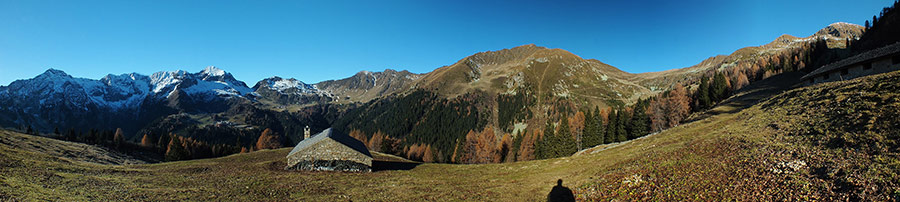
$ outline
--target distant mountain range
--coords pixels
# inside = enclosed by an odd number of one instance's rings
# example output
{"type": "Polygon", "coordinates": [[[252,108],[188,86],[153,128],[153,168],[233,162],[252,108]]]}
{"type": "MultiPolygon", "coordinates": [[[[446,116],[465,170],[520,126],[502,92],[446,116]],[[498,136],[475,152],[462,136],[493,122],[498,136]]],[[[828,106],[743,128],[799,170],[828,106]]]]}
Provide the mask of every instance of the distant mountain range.
{"type": "MultiPolygon", "coordinates": [[[[539,115],[546,112],[545,101],[560,99],[568,100],[577,106],[586,108],[596,106],[622,106],[666,91],[678,84],[688,84],[711,71],[749,64],[764,58],[801,48],[810,43],[823,40],[830,47],[843,47],[849,39],[858,39],[862,34],[862,26],[845,23],[834,23],[808,37],[801,38],[785,35],[764,46],[741,48],[728,56],[714,56],[694,66],[659,72],[632,74],[594,59],[584,59],[565,50],[544,48],[530,44],[503,50],[482,52],[464,58],[453,64],[422,74],[387,69],[382,72],[363,71],[347,78],[310,84],[292,78],[270,77],[257,82],[252,88],[223,70],[210,66],[197,73],[182,71],[158,72],[148,76],[135,73],[105,76],[99,80],[73,77],[60,70],[50,69],[34,78],[16,81],[7,86],[0,86],[0,125],[7,127],[30,126],[47,134],[57,128],[64,129],[71,128],[126,129],[132,137],[142,132],[154,131],[158,133],[183,131],[188,127],[200,128],[218,123],[254,127],[282,127],[279,131],[290,137],[288,144],[297,142],[295,129],[287,129],[289,125],[313,125],[322,129],[327,127],[348,109],[373,106],[364,105],[373,101],[400,98],[413,92],[426,92],[436,95],[438,99],[457,100],[472,92],[480,95],[473,103],[477,104],[482,115],[480,122],[487,125],[496,125],[496,96],[524,94],[536,101],[530,109],[539,115]],[[313,106],[327,106],[313,110],[313,106]]],[[[530,125],[539,125],[541,118],[534,120],[521,120],[530,125]]]]}

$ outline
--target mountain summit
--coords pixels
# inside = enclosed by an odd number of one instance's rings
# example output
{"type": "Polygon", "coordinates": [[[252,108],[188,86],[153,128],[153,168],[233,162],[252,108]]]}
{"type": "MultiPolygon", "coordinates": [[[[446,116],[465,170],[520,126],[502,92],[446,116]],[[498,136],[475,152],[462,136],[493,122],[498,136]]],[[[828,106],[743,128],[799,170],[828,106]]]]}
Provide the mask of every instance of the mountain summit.
{"type": "Polygon", "coordinates": [[[820,30],[813,35],[818,36],[829,36],[837,38],[843,38],[858,39],[862,36],[864,27],[859,25],[843,22],[837,22],[831,24],[820,30]]]}
{"type": "Polygon", "coordinates": [[[248,96],[253,91],[243,83],[233,78],[231,74],[211,66],[198,73],[189,73],[182,70],[167,72],[157,72],[149,76],[134,73],[117,75],[108,75],[98,80],[73,77],[61,70],[49,69],[35,78],[15,81],[8,86],[0,86],[0,102],[4,107],[0,107],[0,123],[13,126],[26,124],[45,129],[53,127],[81,127],[85,125],[109,124],[128,125],[144,112],[155,111],[161,105],[183,110],[211,109],[203,106],[220,106],[219,102],[224,99],[248,96]]]}
{"type": "Polygon", "coordinates": [[[539,95],[546,94],[562,97],[571,97],[591,103],[605,106],[620,100],[631,102],[650,94],[650,90],[629,81],[633,75],[596,60],[587,60],[562,49],[552,49],[529,44],[512,48],[478,53],[464,58],[449,66],[442,67],[424,75],[417,85],[419,88],[430,89],[447,96],[452,97],[477,90],[492,93],[515,93],[519,91],[530,91],[539,95]]]}

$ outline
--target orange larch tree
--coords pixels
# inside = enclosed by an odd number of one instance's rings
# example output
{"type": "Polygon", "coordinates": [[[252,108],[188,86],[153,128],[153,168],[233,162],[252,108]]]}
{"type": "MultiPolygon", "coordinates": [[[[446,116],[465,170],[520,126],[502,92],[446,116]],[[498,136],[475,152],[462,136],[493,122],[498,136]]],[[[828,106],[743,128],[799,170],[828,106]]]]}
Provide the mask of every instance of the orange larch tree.
{"type": "Polygon", "coordinates": [[[266,128],[262,133],[259,138],[257,142],[256,147],[257,150],[268,149],[275,149],[280,148],[284,145],[282,145],[280,136],[276,133],[270,129],[266,128]]]}

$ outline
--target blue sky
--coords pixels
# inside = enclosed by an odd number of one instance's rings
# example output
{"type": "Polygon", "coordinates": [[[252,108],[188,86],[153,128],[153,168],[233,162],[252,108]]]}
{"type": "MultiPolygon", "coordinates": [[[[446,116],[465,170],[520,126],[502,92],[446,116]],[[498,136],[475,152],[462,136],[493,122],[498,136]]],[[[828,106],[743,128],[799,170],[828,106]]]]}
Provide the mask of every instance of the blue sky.
{"type": "Polygon", "coordinates": [[[294,77],[308,83],[348,77],[361,70],[381,71],[387,68],[423,73],[455,62],[464,57],[478,52],[508,48],[526,44],[565,49],[584,58],[596,59],[633,73],[665,70],[690,66],[714,55],[728,54],[742,47],[766,44],[782,34],[808,36],[831,23],[840,21],[861,24],[893,1],[887,0],[832,1],[828,0],[794,1],[690,1],[371,1],[88,1],[0,0],[0,85],[6,85],[15,80],[34,77],[49,68],[61,69],[74,76],[98,79],[105,75],[135,72],[148,75],[158,71],[184,70],[198,72],[210,64],[224,69],[250,85],[269,76],[294,77]]]}

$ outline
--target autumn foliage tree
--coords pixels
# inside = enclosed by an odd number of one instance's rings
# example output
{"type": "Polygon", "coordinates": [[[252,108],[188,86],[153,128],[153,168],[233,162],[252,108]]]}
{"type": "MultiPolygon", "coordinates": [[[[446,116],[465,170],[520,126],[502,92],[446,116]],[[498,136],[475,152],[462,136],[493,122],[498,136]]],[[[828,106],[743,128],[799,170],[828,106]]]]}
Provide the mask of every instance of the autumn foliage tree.
{"type": "Polygon", "coordinates": [[[583,134],[585,126],[585,122],[586,118],[584,113],[580,111],[579,111],[575,113],[575,115],[570,118],[569,117],[568,124],[569,130],[575,140],[578,149],[581,149],[583,138],[583,134]]]}
{"type": "Polygon", "coordinates": [[[686,90],[680,85],[676,85],[674,89],[670,91],[667,101],[667,110],[669,119],[668,123],[669,127],[673,127],[681,123],[682,120],[688,116],[691,110],[690,105],[691,100],[687,95],[686,90]]]}
{"type": "Polygon", "coordinates": [[[662,95],[664,96],[657,97],[651,100],[648,106],[650,123],[652,131],[658,131],[679,125],[689,114],[691,110],[690,104],[692,100],[687,95],[686,89],[684,89],[681,85],[677,85],[670,91],[662,95]]]}
{"type": "Polygon", "coordinates": [[[648,107],[651,131],[657,132],[662,130],[666,128],[667,124],[666,109],[665,104],[665,100],[660,98],[651,99],[649,107],[648,107]]]}
{"type": "Polygon", "coordinates": [[[121,128],[117,128],[117,130],[116,130],[113,138],[113,142],[116,147],[117,148],[121,148],[122,146],[125,142],[124,137],[124,133],[122,129],[121,128]]]}
{"type": "Polygon", "coordinates": [[[262,133],[257,141],[256,148],[257,150],[268,149],[275,149],[280,148],[284,145],[281,143],[281,139],[279,135],[273,131],[271,129],[267,128],[262,133]]]}
{"type": "MultiPolygon", "coordinates": [[[[369,140],[364,132],[363,132],[359,130],[351,130],[349,134],[348,135],[353,138],[358,140],[364,144],[364,145],[369,146],[369,140]]],[[[371,147],[370,149],[372,149],[371,147]]]]}
{"type": "Polygon", "coordinates": [[[384,152],[385,142],[386,135],[380,131],[376,132],[375,132],[369,140],[367,144],[370,150],[376,151],[379,152],[384,152]]]}
{"type": "Polygon", "coordinates": [[[154,147],[154,145],[153,141],[148,134],[144,134],[141,140],[141,146],[145,148],[150,148],[154,147]]]}
{"type": "Polygon", "coordinates": [[[465,163],[493,163],[500,162],[500,153],[497,148],[496,134],[493,128],[489,126],[481,132],[469,131],[466,136],[465,149],[465,154],[462,160],[465,163]]]}
{"type": "Polygon", "coordinates": [[[536,139],[542,134],[538,134],[542,131],[531,130],[533,131],[528,131],[523,135],[519,135],[522,136],[519,144],[519,148],[516,154],[516,160],[519,161],[531,160],[535,159],[534,150],[536,139]]]}
{"type": "Polygon", "coordinates": [[[418,144],[414,144],[405,149],[406,151],[406,157],[407,159],[418,160],[423,160],[423,156],[427,147],[427,145],[418,144]]]}
{"type": "Polygon", "coordinates": [[[735,78],[735,81],[733,85],[733,91],[735,91],[749,85],[749,79],[746,74],[743,73],[743,71],[737,71],[735,78]]]}

